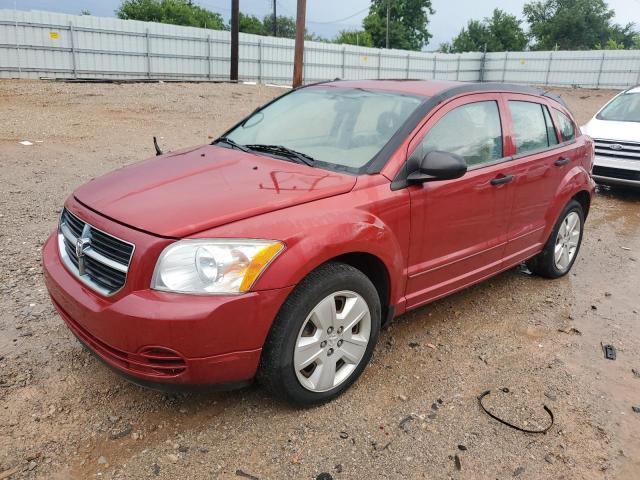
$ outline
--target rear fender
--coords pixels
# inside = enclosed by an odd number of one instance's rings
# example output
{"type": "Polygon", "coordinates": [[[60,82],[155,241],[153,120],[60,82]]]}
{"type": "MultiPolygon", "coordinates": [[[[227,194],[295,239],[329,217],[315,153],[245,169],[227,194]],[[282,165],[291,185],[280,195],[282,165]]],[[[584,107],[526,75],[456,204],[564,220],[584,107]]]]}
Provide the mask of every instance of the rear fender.
{"type": "Polygon", "coordinates": [[[546,213],[546,226],[544,238],[548,238],[551,233],[562,210],[569,201],[580,191],[587,191],[592,197],[595,189],[595,184],[586,170],[580,166],[573,166],[566,174],[559,186],[554,196],[554,200],[550,205],[546,213]]]}

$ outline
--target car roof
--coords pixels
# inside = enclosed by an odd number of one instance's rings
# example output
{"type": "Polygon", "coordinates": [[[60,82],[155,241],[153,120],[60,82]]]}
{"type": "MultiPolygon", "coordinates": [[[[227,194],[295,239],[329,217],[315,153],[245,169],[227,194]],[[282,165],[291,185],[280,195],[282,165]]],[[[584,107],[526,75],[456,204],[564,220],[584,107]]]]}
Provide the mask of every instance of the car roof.
{"type": "Polygon", "coordinates": [[[526,85],[521,85],[491,82],[482,83],[478,82],[466,82],[442,80],[415,80],[395,79],[373,80],[337,80],[313,84],[318,86],[328,85],[347,88],[358,88],[388,91],[422,96],[431,98],[438,97],[441,101],[460,94],[479,92],[504,92],[521,93],[547,97],[559,103],[568,109],[567,105],[559,95],[526,85]]]}
{"type": "Polygon", "coordinates": [[[388,91],[431,97],[449,89],[459,86],[464,85],[464,82],[440,80],[406,80],[387,79],[383,80],[336,80],[332,82],[328,82],[320,83],[319,85],[329,84],[333,86],[348,88],[357,88],[388,91]]]}
{"type": "Polygon", "coordinates": [[[623,92],[626,94],[635,94],[640,93],[640,85],[638,85],[633,87],[632,87],[623,92]]]}

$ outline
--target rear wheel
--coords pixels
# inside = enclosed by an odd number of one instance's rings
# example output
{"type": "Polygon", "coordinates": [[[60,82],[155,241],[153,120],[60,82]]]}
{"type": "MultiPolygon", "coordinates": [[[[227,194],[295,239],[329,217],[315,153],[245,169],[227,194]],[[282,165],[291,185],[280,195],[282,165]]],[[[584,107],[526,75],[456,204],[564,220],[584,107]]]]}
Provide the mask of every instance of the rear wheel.
{"type": "Polygon", "coordinates": [[[370,359],[379,333],[381,317],[380,299],[373,284],[363,273],[351,266],[339,263],[330,263],[320,267],[305,278],[288,298],[275,320],[264,347],[258,379],[271,393],[291,403],[302,405],[313,405],[331,400],[346,390],[360,376],[370,359]]]}
{"type": "Polygon", "coordinates": [[[572,199],[564,208],[542,252],[527,262],[528,268],[534,273],[547,278],[558,278],[567,274],[575,262],[581,244],[584,224],[584,212],[580,203],[572,199]]]}

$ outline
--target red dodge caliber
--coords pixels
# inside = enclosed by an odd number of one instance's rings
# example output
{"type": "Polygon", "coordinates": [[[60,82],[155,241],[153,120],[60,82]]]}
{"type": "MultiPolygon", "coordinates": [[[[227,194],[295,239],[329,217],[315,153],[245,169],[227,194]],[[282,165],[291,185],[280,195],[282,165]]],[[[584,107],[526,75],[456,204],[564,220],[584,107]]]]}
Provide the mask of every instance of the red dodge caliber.
{"type": "Polygon", "coordinates": [[[395,316],[483,280],[524,261],[535,274],[550,278],[565,276],[576,260],[594,187],[590,174],[594,156],[593,141],[582,134],[561,99],[528,87],[499,84],[469,84],[435,81],[334,81],[294,90],[261,107],[210,145],[157,156],[92,181],[76,190],[64,206],[58,227],[45,244],[43,255],[46,282],[54,305],[72,332],[102,360],[136,383],[157,388],[193,385],[243,386],[256,376],[271,393],[301,406],[324,402],[342,393],[357,379],[370,360],[382,324],[395,316]]]}

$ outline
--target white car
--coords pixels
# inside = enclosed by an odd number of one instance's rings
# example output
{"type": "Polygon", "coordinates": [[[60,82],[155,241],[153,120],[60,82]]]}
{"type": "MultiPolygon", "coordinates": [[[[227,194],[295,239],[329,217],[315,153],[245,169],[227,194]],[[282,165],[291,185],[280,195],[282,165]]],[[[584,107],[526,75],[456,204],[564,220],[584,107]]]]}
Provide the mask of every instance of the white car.
{"type": "Polygon", "coordinates": [[[623,91],[603,106],[589,122],[582,127],[582,132],[592,137],[595,142],[595,159],[592,176],[597,183],[612,185],[624,185],[640,187],[640,85],[623,91]]]}

